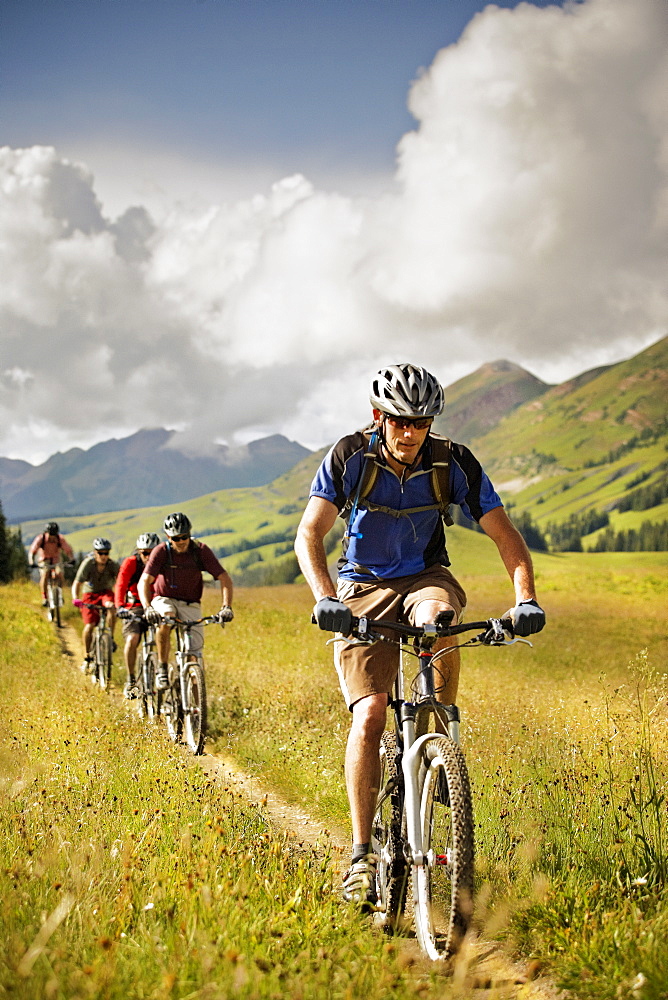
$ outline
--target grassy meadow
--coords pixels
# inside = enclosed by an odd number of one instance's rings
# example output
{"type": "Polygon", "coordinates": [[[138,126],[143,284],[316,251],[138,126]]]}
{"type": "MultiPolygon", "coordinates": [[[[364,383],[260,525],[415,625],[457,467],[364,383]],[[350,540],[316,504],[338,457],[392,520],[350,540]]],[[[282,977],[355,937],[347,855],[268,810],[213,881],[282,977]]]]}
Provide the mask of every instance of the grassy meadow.
{"type": "Polygon", "coordinates": [[[142,726],[130,708],[93,688],[62,654],[55,632],[37,606],[34,585],[2,587],[0,666],[1,673],[0,816],[0,995],[21,998],[169,998],[384,997],[411,998],[441,995],[448,982],[434,969],[417,976],[394,943],[368,931],[364,920],[340,904],[325,853],[306,848],[297,851],[268,826],[262,814],[229,789],[207,778],[190,756],[169,743],[162,728],[142,726]]]}
{"type": "MultiPolygon", "coordinates": [[[[559,986],[582,998],[665,998],[668,981],[668,930],[666,793],[668,766],[665,608],[668,603],[668,562],[662,553],[561,554],[535,556],[539,590],[550,627],[529,646],[464,651],[459,703],[463,714],[463,739],[474,786],[478,848],[479,925],[551,974],[559,986]]],[[[306,588],[295,586],[240,591],[237,618],[231,627],[208,638],[208,675],[212,692],[213,747],[236,757],[245,769],[257,772],[294,801],[304,803],[324,821],[345,825],[347,815],[342,766],[349,719],[338,690],[325,635],[308,623],[312,600],[306,588]]],[[[508,587],[486,538],[469,533],[451,552],[469,595],[470,618],[504,612],[511,602],[508,587]]]]}
{"type": "MultiPolygon", "coordinates": [[[[258,811],[206,776],[156,728],[142,725],[126,706],[81,683],[81,674],[62,657],[53,629],[43,618],[34,584],[2,588],[0,653],[2,717],[2,957],[0,991],[19,997],[364,997],[463,996],[439,970],[406,967],[405,953],[340,905],[323,851],[290,849],[258,811]]],[[[464,651],[460,698],[464,747],[473,780],[477,830],[478,927],[577,998],[656,1000],[668,997],[668,878],[666,683],[668,561],[662,552],[536,555],[539,593],[548,615],[548,629],[529,646],[464,651]]],[[[328,824],[347,825],[342,768],[349,718],[337,686],[326,635],[309,623],[312,600],[304,585],[238,590],[235,621],[224,629],[206,629],[206,654],[212,750],[225,753],[328,824]]],[[[450,555],[468,593],[470,618],[502,613],[511,603],[510,586],[488,540],[474,532],[452,532],[450,555]]],[[[217,607],[215,591],[206,591],[205,608],[217,607]]],[[[67,620],[80,627],[69,606],[67,620]]]]}

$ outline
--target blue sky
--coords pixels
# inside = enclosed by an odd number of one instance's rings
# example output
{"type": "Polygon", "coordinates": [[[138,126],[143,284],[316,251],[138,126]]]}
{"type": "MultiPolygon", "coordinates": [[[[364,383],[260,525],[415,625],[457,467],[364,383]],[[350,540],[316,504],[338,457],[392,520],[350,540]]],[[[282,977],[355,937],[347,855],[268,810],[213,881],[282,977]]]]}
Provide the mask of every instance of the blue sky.
{"type": "Polygon", "coordinates": [[[424,364],[447,386],[488,361],[505,357],[551,383],[632,355],[665,334],[668,327],[668,4],[654,0],[607,0],[485,4],[466,0],[4,0],[0,5],[0,391],[0,455],[39,461],[50,453],[155,426],[176,427],[193,446],[220,439],[234,445],[277,431],[315,448],[367,421],[369,377],[381,366],[402,359],[424,364]]]}
{"type": "MultiPolygon", "coordinates": [[[[111,156],[116,173],[124,172],[116,151],[150,150],[153,156],[179,156],[212,168],[220,164],[246,171],[250,187],[262,170],[265,178],[300,172],[325,185],[369,190],[369,179],[393,171],[396,143],[416,123],[405,106],[409,85],[443,47],[456,41],[471,18],[486,5],[478,0],[2,0],[0,117],[4,142],[12,146],[55,145],[63,154],[85,157],[98,176],[106,177],[105,156],[111,156]]],[[[243,179],[237,174],[234,194],[243,193],[243,179]]],[[[517,0],[507,0],[496,6],[514,8],[517,0]]]]}

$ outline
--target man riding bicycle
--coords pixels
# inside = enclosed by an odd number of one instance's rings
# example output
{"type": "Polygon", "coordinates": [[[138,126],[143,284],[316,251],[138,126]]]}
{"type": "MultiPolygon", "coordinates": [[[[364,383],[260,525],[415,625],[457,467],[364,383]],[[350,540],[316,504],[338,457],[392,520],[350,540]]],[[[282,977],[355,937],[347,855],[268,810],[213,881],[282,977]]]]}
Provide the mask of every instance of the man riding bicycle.
{"type": "Polygon", "coordinates": [[[113,650],[117,649],[113,637],[115,626],[115,613],[113,589],[119,570],[118,564],[110,558],[111,543],[107,538],[98,537],[93,540],[93,550],[82,562],[77,571],[72,587],[72,604],[79,608],[84,623],[83,636],[85,657],[80,668],[86,673],[91,672],[93,659],[90,655],[93,631],[101,615],[94,605],[108,607],[110,615],[109,622],[112,635],[113,650]]]}
{"type": "MultiPolygon", "coordinates": [[[[158,624],[162,617],[193,621],[201,617],[201,597],[203,589],[203,571],[207,572],[219,583],[222,602],[221,617],[226,623],[234,618],[232,607],[233,585],[231,579],[209,547],[191,537],[192,526],[188,517],[179,511],[166,516],[163,527],[168,539],[153,549],[138,584],[138,592],[148,622],[158,624]]],[[[156,675],[156,685],[159,690],[167,689],[169,683],[168,666],[171,631],[169,625],[162,623],[157,630],[158,668],[156,675]]],[[[197,625],[191,631],[191,650],[198,654],[203,649],[203,628],[197,625]]]]}
{"type": "MultiPolygon", "coordinates": [[[[468,448],[431,433],[431,425],[444,406],[443,388],[426,369],[409,364],[391,365],[378,372],[370,385],[373,425],[339,440],[324,459],[312,483],[309,500],[298,528],[295,549],[300,566],[316,600],[314,613],[320,628],[350,635],[353,615],[396,620],[401,616],[418,626],[433,622],[442,611],[458,619],[466,604],[466,594],[449,569],[443,522],[452,523],[447,510],[450,502],[458,503],[467,517],[475,521],[495,543],[515,588],[515,606],[508,612],[520,637],[543,629],[546,617],[537,603],[531,557],[522,536],[512,524],[487,475],[468,448]],[[340,513],[348,520],[338,571],[338,587],[333,586],[323,541],[340,513]]],[[[375,857],[370,851],[371,828],[380,778],[379,750],[390,695],[400,660],[397,648],[381,641],[365,647],[338,642],[335,647],[335,664],[352,719],[344,764],[354,843],[351,864],[344,877],[344,898],[365,907],[376,904],[375,857]]],[[[452,651],[439,699],[443,704],[455,704],[459,674],[459,653],[452,651]]],[[[454,642],[443,638],[434,648],[454,642]]]]}
{"type": "MultiPolygon", "coordinates": [[[[153,549],[161,543],[157,533],[143,533],[136,539],[136,552],[123,561],[115,584],[114,595],[115,605],[118,610],[123,609],[132,610],[144,614],[138,592],[138,583],[153,549]]],[[[146,629],[145,621],[130,620],[123,620],[122,629],[124,640],[124,657],[127,673],[127,680],[124,690],[124,698],[133,699],[137,697],[135,670],[137,650],[141,637],[146,629]]]]}
{"type": "Polygon", "coordinates": [[[40,577],[39,581],[43,607],[48,605],[46,586],[49,569],[55,567],[56,582],[62,588],[64,581],[62,569],[62,559],[63,555],[70,562],[74,560],[74,554],[71,546],[64,535],[60,534],[58,523],[51,521],[46,524],[43,532],[35,537],[29,549],[29,561],[40,568],[40,577]]]}

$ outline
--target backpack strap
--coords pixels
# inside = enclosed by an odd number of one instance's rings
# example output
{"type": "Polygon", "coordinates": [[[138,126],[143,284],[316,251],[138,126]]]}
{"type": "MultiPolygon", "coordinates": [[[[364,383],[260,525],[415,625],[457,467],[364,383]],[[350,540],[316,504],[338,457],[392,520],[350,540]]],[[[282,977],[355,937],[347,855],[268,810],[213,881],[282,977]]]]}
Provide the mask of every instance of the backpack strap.
{"type": "Polygon", "coordinates": [[[362,537],[357,533],[350,533],[350,527],[357,509],[360,505],[372,511],[379,511],[398,518],[425,511],[437,509],[442,517],[445,527],[455,524],[450,512],[450,483],[451,443],[450,439],[430,436],[432,470],[430,474],[432,491],[436,502],[432,504],[399,510],[374,503],[367,498],[374,486],[379,471],[376,462],[379,452],[379,438],[378,431],[374,429],[367,449],[364,454],[364,463],[353,501],[346,504],[342,512],[347,522],[346,537],[362,537]]]}
{"type": "Polygon", "coordinates": [[[350,527],[353,522],[358,507],[373,487],[377,476],[377,469],[376,460],[379,449],[379,436],[378,431],[375,427],[371,434],[369,444],[364,454],[362,470],[352,502],[348,499],[341,513],[347,522],[346,537],[361,537],[360,533],[350,531],[350,527]]]}
{"type": "Polygon", "coordinates": [[[431,480],[433,492],[445,525],[450,526],[455,524],[450,512],[450,471],[452,444],[451,440],[446,438],[431,438],[432,466],[431,480]]]}

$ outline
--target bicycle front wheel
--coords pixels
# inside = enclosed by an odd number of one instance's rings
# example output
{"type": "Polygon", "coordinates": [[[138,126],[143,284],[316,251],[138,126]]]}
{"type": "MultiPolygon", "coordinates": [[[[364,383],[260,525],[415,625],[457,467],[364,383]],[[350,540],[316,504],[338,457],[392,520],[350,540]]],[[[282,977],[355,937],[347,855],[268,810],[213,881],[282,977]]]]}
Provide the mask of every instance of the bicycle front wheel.
{"type": "Polygon", "coordinates": [[[202,753],[205,740],[207,724],[207,703],[204,670],[202,664],[197,661],[190,661],[186,666],[185,688],[186,694],[184,718],[184,729],[186,742],[194,754],[198,755],[202,753]]]}
{"type": "Polygon", "coordinates": [[[111,674],[112,656],[112,644],[111,635],[106,631],[97,634],[96,641],[96,663],[99,687],[106,690],[109,686],[111,674]]]}
{"type": "Polygon", "coordinates": [[[397,756],[396,735],[386,731],[381,738],[380,755],[381,772],[378,801],[372,827],[372,850],[378,857],[377,874],[376,879],[379,908],[374,917],[376,923],[388,931],[396,930],[405,909],[408,872],[402,835],[403,809],[403,798],[397,756]]]}
{"type": "Polygon", "coordinates": [[[424,749],[425,775],[421,793],[420,816],[425,864],[414,866],[415,892],[415,918],[418,941],[424,952],[433,960],[449,957],[456,952],[469,926],[473,908],[474,846],[472,801],[466,763],[460,747],[448,738],[429,740],[424,749]]]}

